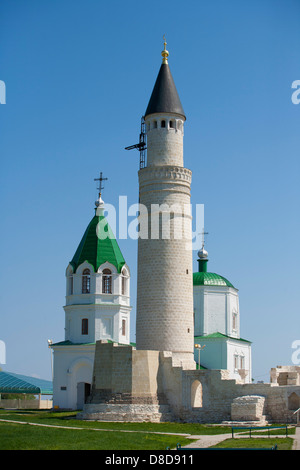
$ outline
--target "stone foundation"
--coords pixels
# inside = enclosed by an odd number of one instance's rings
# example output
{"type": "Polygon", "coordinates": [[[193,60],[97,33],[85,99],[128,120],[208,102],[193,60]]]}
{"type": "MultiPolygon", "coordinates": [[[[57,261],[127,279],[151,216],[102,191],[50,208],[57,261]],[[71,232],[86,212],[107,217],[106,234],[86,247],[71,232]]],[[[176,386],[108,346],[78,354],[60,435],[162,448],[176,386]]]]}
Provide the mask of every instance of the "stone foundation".
{"type": "Polygon", "coordinates": [[[82,412],[77,415],[79,419],[107,421],[147,421],[154,422],[171,421],[219,424],[225,421],[229,425],[263,425],[267,423],[297,423],[297,417],[295,410],[300,407],[300,385],[256,384],[241,384],[229,378],[229,372],[225,370],[203,370],[187,369],[183,366],[178,365],[171,352],[138,350],[130,346],[123,346],[98,340],[96,347],[94,366],[94,374],[91,395],[82,412]]]}
{"type": "Polygon", "coordinates": [[[77,415],[78,420],[79,419],[103,421],[116,422],[169,422],[175,420],[168,405],[131,404],[86,404],[83,412],[77,415]]]}

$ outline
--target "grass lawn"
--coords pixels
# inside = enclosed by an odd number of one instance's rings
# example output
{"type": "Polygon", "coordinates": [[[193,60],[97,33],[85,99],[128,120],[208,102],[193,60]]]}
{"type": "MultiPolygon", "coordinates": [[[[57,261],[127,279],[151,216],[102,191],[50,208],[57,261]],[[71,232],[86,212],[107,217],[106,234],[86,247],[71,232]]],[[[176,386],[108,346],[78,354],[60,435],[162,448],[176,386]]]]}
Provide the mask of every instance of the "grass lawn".
{"type": "Polygon", "coordinates": [[[103,429],[126,430],[134,431],[157,432],[162,432],[188,434],[192,434],[196,435],[203,434],[218,434],[231,433],[231,427],[204,425],[196,423],[139,423],[107,422],[81,421],[76,419],[76,412],[59,412],[36,410],[0,410],[0,419],[6,419],[31,422],[54,425],[83,427],[88,429],[92,428],[103,429]]]}
{"type": "MultiPolygon", "coordinates": [[[[22,423],[11,423],[0,421],[0,450],[164,450],[168,447],[174,450],[178,442],[183,446],[194,441],[186,438],[183,434],[195,435],[231,433],[231,427],[204,425],[196,423],[124,423],[81,421],[76,419],[76,412],[58,412],[38,410],[0,410],[0,418],[15,421],[21,421],[22,423]],[[40,424],[35,426],[28,423],[40,424]],[[47,425],[60,427],[47,427],[47,425]],[[81,429],[71,429],[76,427],[81,429]]],[[[277,444],[279,449],[290,449],[294,440],[290,438],[245,438],[247,439],[237,438],[224,441],[215,447],[261,447],[269,448],[277,444]]]]}
{"type": "MultiPolygon", "coordinates": [[[[33,426],[29,424],[22,424],[0,423],[0,449],[3,450],[165,450],[167,446],[174,449],[178,441],[177,437],[173,436],[132,432],[128,433],[117,431],[104,431],[68,429],[33,426]]],[[[186,443],[191,441],[184,438],[180,439],[186,443]]]]}
{"type": "MultiPolygon", "coordinates": [[[[74,419],[74,413],[34,411],[22,410],[18,411],[0,410],[0,419],[4,419],[25,422],[29,424],[0,422],[0,450],[164,450],[168,447],[175,448],[179,440],[184,445],[193,441],[182,436],[146,433],[151,430],[151,423],[140,423],[140,426],[130,426],[137,423],[111,423],[85,422],[74,419]],[[69,429],[41,426],[46,425],[71,427],[69,429]],[[30,425],[29,422],[39,424],[39,426],[30,425]],[[126,429],[132,432],[120,432],[126,429]],[[82,429],[71,429],[76,426],[82,429]],[[103,431],[99,429],[108,429],[103,431]]],[[[156,427],[155,431],[162,432],[167,432],[167,423],[162,430],[156,427]]],[[[171,422],[169,432],[176,432],[171,422]]]]}

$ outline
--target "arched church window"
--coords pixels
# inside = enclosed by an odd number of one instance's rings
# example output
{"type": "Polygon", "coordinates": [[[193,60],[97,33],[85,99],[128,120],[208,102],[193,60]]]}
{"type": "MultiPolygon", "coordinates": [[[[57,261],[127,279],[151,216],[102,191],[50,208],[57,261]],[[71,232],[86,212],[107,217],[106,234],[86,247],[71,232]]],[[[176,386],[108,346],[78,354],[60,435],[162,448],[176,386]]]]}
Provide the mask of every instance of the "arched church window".
{"type": "Polygon", "coordinates": [[[174,121],[171,120],[169,123],[169,127],[171,128],[175,128],[175,124],[174,121]]]}
{"type": "Polygon", "coordinates": [[[126,320],[124,319],[122,319],[122,336],[126,336],[126,320]]]}
{"type": "Polygon", "coordinates": [[[161,122],[161,128],[165,128],[166,126],[166,122],[167,121],[163,120],[161,122]]]}
{"type": "Polygon", "coordinates": [[[73,275],[70,275],[68,279],[68,295],[73,295],[73,275]]]}
{"type": "Polygon", "coordinates": [[[82,321],[82,335],[87,335],[88,333],[88,320],[87,318],[83,318],[82,321]]]}
{"type": "Polygon", "coordinates": [[[125,270],[123,268],[122,273],[122,295],[127,295],[127,274],[125,270]]]}
{"type": "Polygon", "coordinates": [[[104,269],[102,274],[102,292],[108,294],[108,293],[111,294],[112,292],[112,280],[111,271],[108,269],[104,269]]]}
{"type": "Polygon", "coordinates": [[[82,276],[82,293],[90,293],[90,270],[88,269],[84,269],[82,276]]]}
{"type": "Polygon", "coordinates": [[[237,330],[237,312],[233,312],[232,315],[232,328],[233,330],[237,330]]]}

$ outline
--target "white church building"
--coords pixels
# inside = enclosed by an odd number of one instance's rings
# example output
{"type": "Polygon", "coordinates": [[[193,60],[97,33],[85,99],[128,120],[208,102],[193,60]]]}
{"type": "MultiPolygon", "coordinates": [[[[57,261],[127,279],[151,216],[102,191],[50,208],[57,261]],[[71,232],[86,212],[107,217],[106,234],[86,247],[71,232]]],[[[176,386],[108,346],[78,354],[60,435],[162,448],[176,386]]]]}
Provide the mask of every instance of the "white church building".
{"type": "Polygon", "coordinates": [[[65,341],[52,344],[54,369],[53,382],[53,404],[55,408],[74,409],[81,409],[90,391],[92,379],[96,341],[102,339],[124,344],[130,344],[130,272],[118,245],[104,216],[104,204],[100,195],[96,205],[96,212],[87,228],[72,260],[66,270],[66,303],[64,307],[65,315],[65,341]],[[101,237],[99,232],[103,228],[109,232],[107,237],[101,237]]]}
{"type": "MultiPolygon", "coordinates": [[[[104,216],[105,206],[100,196],[96,204],[96,212],[85,232],[72,260],[67,267],[66,272],[65,340],[52,344],[54,363],[53,392],[53,403],[55,408],[66,409],[81,409],[90,393],[92,381],[96,340],[104,340],[120,344],[130,344],[130,272],[116,240],[104,216]],[[105,238],[98,236],[97,229],[99,223],[109,231],[109,236],[105,238]]],[[[198,272],[193,273],[194,327],[194,358],[198,368],[200,359],[201,369],[223,369],[229,371],[229,377],[243,383],[251,383],[251,342],[240,338],[240,318],[238,290],[225,278],[215,273],[207,272],[208,255],[203,246],[198,253],[198,272]]]]}
{"type": "Polygon", "coordinates": [[[72,260],[66,268],[65,340],[51,345],[54,357],[53,402],[55,408],[82,410],[76,418],[106,421],[177,421],[206,423],[237,422],[259,423],[274,422],[295,422],[297,409],[300,405],[300,370],[296,367],[273,369],[270,384],[252,384],[251,342],[240,337],[240,314],[238,289],[224,277],[208,271],[208,255],[203,246],[198,255],[198,272],[193,272],[192,250],[187,248],[191,242],[191,216],[180,209],[190,203],[192,172],[183,165],[183,143],[185,116],[168,63],[168,54],[165,41],[162,53],[163,60],[144,117],[147,142],[147,162],[140,158],[139,183],[139,202],[148,209],[145,219],[151,230],[152,218],[149,209],[152,204],[180,207],[176,216],[186,229],[185,238],[177,239],[175,214],[170,221],[170,238],[165,238],[161,229],[159,238],[138,238],[136,330],[136,345],[130,344],[130,271],[104,215],[105,208],[101,196],[101,186],[95,214],[88,226],[72,260]]]}
{"type": "MultiPolygon", "coordinates": [[[[192,273],[192,258],[185,248],[185,244],[175,241],[174,248],[170,240],[138,240],[139,246],[137,305],[137,346],[139,350],[158,350],[171,351],[175,361],[178,356],[178,364],[186,363],[185,367],[206,369],[227,370],[229,378],[248,384],[251,380],[251,343],[240,338],[240,320],[238,290],[222,276],[207,272],[208,255],[203,246],[199,253],[199,269],[197,273],[192,273]],[[177,284],[169,283],[167,273],[175,271],[180,263],[187,268],[178,274],[177,284]],[[163,316],[168,327],[166,335],[159,324],[163,316]],[[155,275],[158,265],[167,271],[159,277],[155,275]],[[161,263],[165,256],[168,263],[161,263]],[[176,260],[172,255],[176,249],[176,260]],[[174,266],[169,268],[173,258],[174,266]]],[[[85,232],[72,260],[66,270],[65,337],[63,341],[52,344],[54,364],[53,373],[53,403],[55,408],[66,409],[82,409],[91,391],[96,343],[100,340],[122,345],[130,345],[130,272],[113,233],[104,215],[105,207],[101,199],[101,181],[94,215],[85,232]],[[100,230],[106,231],[102,237],[100,230]]],[[[146,114],[147,144],[147,167],[140,170],[140,202],[146,205],[153,202],[152,191],[156,197],[155,201],[161,203],[189,203],[190,193],[191,171],[183,167],[183,125],[185,117],[167,61],[167,50],[162,53],[164,59],[146,114]],[[162,184],[167,187],[161,192],[163,199],[157,199],[162,184]],[[170,179],[173,189],[165,201],[164,196],[169,194],[170,179]],[[164,109],[166,105],[171,107],[167,114],[164,109]]]]}
{"type": "Polygon", "coordinates": [[[237,290],[231,282],[221,275],[207,271],[208,259],[208,254],[203,245],[202,248],[198,253],[198,271],[193,274],[194,321],[195,349],[195,361],[199,364],[199,356],[201,367],[209,369],[224,369],[229,371],[229,378],[244,383],[251,383],[252,379],[251,346],[251,342],[240,337],[240,318],[238,288],[237,290]]]}

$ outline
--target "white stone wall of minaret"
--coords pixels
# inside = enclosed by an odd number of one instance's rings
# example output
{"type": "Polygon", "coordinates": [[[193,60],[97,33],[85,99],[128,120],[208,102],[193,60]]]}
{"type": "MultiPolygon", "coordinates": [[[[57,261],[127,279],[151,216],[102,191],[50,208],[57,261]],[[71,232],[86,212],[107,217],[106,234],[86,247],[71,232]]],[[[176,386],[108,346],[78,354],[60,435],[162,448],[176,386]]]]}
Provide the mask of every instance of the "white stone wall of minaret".
{"type": "Polygon", "coordinates": [[[140,222],[142,231],[138,244],[138,278],[136,335],[137,349],[172,351],[175,362],[186,368],[195,368],[193,352],[194,348],[192,258],[190,197],[191,171],[183,167],[183,118],[179,119],[176,115],[160,113],[146,117],[147,141],[147,167],[139,170],[139,192],[141,208],[140,222]]]}
{"type": "Polygon", "coordinates": [[[184,124],[183,119],[169,114],[153,114],[145,118],[145,122],[147,134],[147,166],[154,166],[175,165],[181,167],[183,166],[183,146],[184,124]]]}

